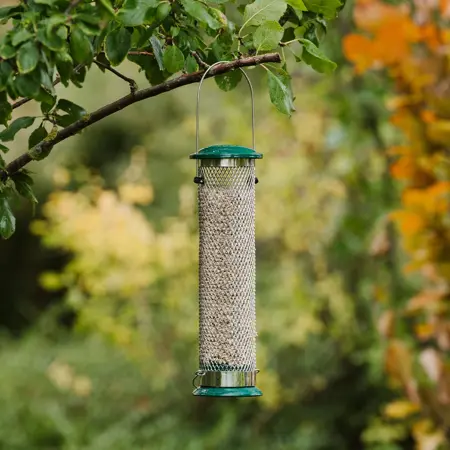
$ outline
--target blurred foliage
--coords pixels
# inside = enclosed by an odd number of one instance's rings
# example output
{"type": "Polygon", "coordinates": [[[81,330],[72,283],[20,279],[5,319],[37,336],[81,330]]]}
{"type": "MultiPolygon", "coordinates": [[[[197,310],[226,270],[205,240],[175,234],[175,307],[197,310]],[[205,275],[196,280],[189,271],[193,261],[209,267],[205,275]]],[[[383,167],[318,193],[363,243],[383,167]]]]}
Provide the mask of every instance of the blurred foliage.
{"type": "Polygon", "coordinates": [[[439,2],[391,5],[373,0],[357,3],[353,16],[360,33],[347,35],[343,44],[347,57],[354,63],[356,71],[361,74],[371,69],[384,69],[384,75],[393,81],[393,95],[386,101],[391,113],[390,121],[403,135],[402,141],[382,149],[391,161],[390,171],[393,178],[400,181],[402,186],[401,205],[388,215],[398,227],[409,262],[404,266],[405,274],[418,274],[420,282],[415,295],[402,301],[387,302],[379,321],[380,333],[389,341],[385,353],[385,364],[392,386],[403,390],[405,398],[386,405],[386,412],[390,417],[401,420],[410,426],[418,448],[434,450],[450,441],[450,384],[449,259],[449,198],[450,190],[448,157],[449,119],[449,89],[448,82],[450,30],[450,3],[445,0],[439,2]],[[396,45],[388,45],[395,33],[396,45]]]}
{"type": "MultiPolygon", "coordinates": [[[[191,381],[197,366],[197,244],[196,187],[192,180],[195,165],[187,157],[194,141],[193,89],[147,105],[147,113],[137,110],[121,122],[110,121],[110,126],[86,134],[69,153],[64,166],[56,162],[49,171],[53,191],[31,227],[51,254],[63,255],[67,263],[40,275],[40,284],[66,300],[40,317],[42,322],[16,344],[6,341],[2,358],[14,369],[12,354],[24,359],[19,373],[27,363],[36,368],[36,375],[6,373],[10,396],[1,403],[12,404],[11,415],[0,415],[0,427],[18,428],[21,402],[16,400],[27,380],[36,392],[36,402],[52,405],[71,427],[71,432],[62,431],[48,418],[49,410],[30,407],[25,419],[31,428],[18,443],[12,434],[0,434],[3,447],[100,449],[143,448],[256,448],[295,449],[390,448],[369,436],[392,436],[397,426],[377,420],[380,406],[391,397],[382,379],[381,354],[372,325],[371,294],[365,284],[373,263],[349,275],[333,255],[370,260],[366,248],[370,238],[370,228],[342,231],[356,220],[352,197],[366,176],[375,184],[381,183],[384,168],[382,155],[370,153],[372,139],[353,135],[331,114],[326,97],[335,87],[328,79],[320,82],[308,72],[295,79],[300,108],[290,122],[271,112],[260,89],[260,78],[254,77],[258,103],[257,146],[266,157],[258,163],[257,207],[258,295],[258,385],[265,395],[258,400],[220,402],[191,397],[191,381]],[[142,134],[132,149],[120,145],[131,126],[142,134]],[[71,316],[76,330],[63,332],[54,322],[71,316]],[[100,141],[111,132],[119,144],[114,150],[100,141]],[[354,159],[353,138],[359,142],[361,159],[354,159]],[[314,89],[301,89],[302,83],[318,83],[314,89]],[[149,117],[156,117],[150,131],[146,125],[149,117]]],[[[245,143],[250,139],[248,94],[243,87],[223,98],[208,84],[202,107],[201,142],[245,143]]],[[[371,223],[379,212],[376,208],[364,219],[371,223]]],[[[395,435],[408,440],[406,428],[395,435]]]]}

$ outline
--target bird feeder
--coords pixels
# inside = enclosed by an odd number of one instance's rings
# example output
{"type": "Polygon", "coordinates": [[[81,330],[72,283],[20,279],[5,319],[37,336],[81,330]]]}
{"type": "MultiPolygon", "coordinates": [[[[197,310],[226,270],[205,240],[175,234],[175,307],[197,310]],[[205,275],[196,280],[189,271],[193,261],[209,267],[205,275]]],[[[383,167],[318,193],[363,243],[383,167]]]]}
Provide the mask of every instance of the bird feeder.
{"type": "Polygon", "coordinates": [[[196,176],[194,180],[198,185],[199,225],[199,368],[194,379],[194,395],[220,397],[250,397],[263,395],[256,385],[256,361],[255,259],[255,185],[258,181],[255,175],[255,160],[263,157],[255,151],[253,88],[246,73],[241,69],[250,87],[252,107],[253,148],[231,145],[214,145],[199,150],[199,110],[201,86],[205,77],[215,64],[208,68],[200,82],[197,95],[196,152],[189,156],[196,161],[196,176]]]}

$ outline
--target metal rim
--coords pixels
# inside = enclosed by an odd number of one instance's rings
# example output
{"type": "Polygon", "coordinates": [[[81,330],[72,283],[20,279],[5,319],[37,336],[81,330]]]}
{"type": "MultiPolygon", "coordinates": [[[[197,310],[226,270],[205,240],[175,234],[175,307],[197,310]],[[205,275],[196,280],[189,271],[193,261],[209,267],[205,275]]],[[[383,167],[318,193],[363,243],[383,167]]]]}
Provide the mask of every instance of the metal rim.
{"type": "Polygon", "coordinates": [[[251,167],[255,166],[255,159],[235,158],[224,158],[222,159],[206,159],[200,160],[200,166],[203,167],[251,167]]]}
{"type": "Polygon", "coordinates": [[[236,388],[241,387],[254,387],[256,384],[256,375],[260,371],[257,370],[253,371],[198,371],[193,381],[194,387],[236,388]],[[197,379],[199,379],[199,385],[196,384],[197,379]]]}

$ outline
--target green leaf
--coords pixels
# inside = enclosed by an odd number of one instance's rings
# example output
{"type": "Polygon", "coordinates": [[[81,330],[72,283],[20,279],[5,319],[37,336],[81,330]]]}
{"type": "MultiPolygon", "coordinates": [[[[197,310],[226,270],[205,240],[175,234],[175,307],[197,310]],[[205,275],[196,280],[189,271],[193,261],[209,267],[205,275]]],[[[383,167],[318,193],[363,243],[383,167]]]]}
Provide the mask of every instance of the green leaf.
{"type": "Polygon", "coordinates": [[[167,2],[163,2],[158,5],[156,12],[156,18],[158,23],[160,23],[164,21],[171,11],[171,5],[167,2]]]}
{"type": "MultiPolygon", "coordinates": [[[[42,22],[38,27],[37,36],[37,40],[49,49],[55,52],[59,52],[65,48],[66,44],[65,38],[62,35],[61,31],[53,29],[48,32],[46,23],[42,22]]],[[[65,29],[67,27],[60,27],[65,29]]]]}
{"type": "Polygon", "coordinates": [[[1,7],[0,10],[0,20],[2,20],[10,18],[15,16],[23,12],[23,8],[20,4],[20,6],[14,5],[16,6],[9,6],[1,7]]]}
{"type": "Polygon", "coordinates": [[[164,70],[163,54],[162,45],[160,41],[157,37],[153,36],[150,39],[150,41],[153,51],[156,60],[160,69],[160,70],[164,70]]]}
{"type": "Polygon", "coordinates": [[[146,20],[146,16],[150,9],[155,9],[158,5],[158,0],[126,0],[124,5],[119,11],[117,17],[122,24],[126,26],[139,26],[143,24],[146,20]]]}
{"type": "Polygon", "coordinates": [[[32,72],[36,67],[39,61],[39,51],[35,42],[28,42],[21,46],[18,52],[16,60],[18,67],[20,73],[25,74],[32,72]]]}
{"type": "Polygon", "coordinates": [[[229,47],[227,46],[222,46],[218,39],[213,42],[213,43],[211,47],[212,53],[217,61],[228,60],[230,60],[229,47]]]}
{"type": "Polygon", "coordinates": [[[306,39],[299,39],[299,43],[303,44],[303,49],[302,58],[305,63],[309,65],[318,72],[328,74],[333,72],[337,67],[336,63],[330,60],[323,54],[319,48],[310,41],[306,39]]]}
{"type": "Polygon", "coordinates": [[[45,89],[41,88],[39,92],[36,96],[35,98],[38,102],[42,103],[41,106],[41,111],[45,113],[46,112],[54,105],[55,101],[55,97],[51,94],[45,89]]]}
{"type": "Polygon", "coordinates": [[[154,59],[147,58],[144,64],[143,60],[141,63],[137,63],[144,67],[145,67],[145,75],[150,84],[155,85],[159,84],[165,81],[170,74],[166,71],[161,71],[156,60],[154,59]]]}
{"type": "Polygon", "coordinates": [[[242,78],[242,72],[239,70],[235,70],[230,72],[220,75],[215,76],[215,81],[219,88],[224,91],[230,91],[238,85],[242,78]]]}
{"type": "Polygon", "coordinates": [[[15,222],[16,224],[15,218],[10,208],[8,200],[4,194],[0,194],[0,235],[3,239],[7,239],[13,235],[15,231],[15,222]]]}
{"type": "Polygon", "coordinates": [[[10,79],[13,72],[13,70],[11,66],[8,62],[4,61],[0,62],[0,91],[6,90],[6,86],[10,79]]]}
{"type": "Polygon", "coordinates": [[[61,110],[75,117],[77,120],[87,114],[85,110],[80,106],[70,101],[65,99],[58,100],[57,109],[61,110]]]}
{"type": "Polygon", "coordinates": [[[113,18],[115,17],[115,13],[110,1],[108,0],[96,0],[95,2],[97,7],[102,14],[103,18],[113,18]]]}
{"type": "Polygon", "coordinates": [[[57,124],[65,127],[71,124],[80,119],[87,114],[85,109],[68,100],[60,99],[57,104],[56,110],[60,110],[68,113],[64,115],[57,115],[56,120],[57,124]]]}
{"type": "Polygon", "coordinates": [[[0,151],[4,152],[2,153],[7,153],[9,150],[9,148],[2,144],[0,144],[0,151]]]}
{"type": "Polygon", "coordinates": [[[32,148],[46,138],[48,134],[47,130],[41,125],[33,131],[29,137],[28,144],[28,149],[32,148]]]}
{"type": "MultiPolygon", "coordinates": [[[[149,40],[155,30],[155,22],[150,27],[146,27],[134,28],[133,32],[132,41],[132,47],[140,49],[144,47],[148,46],[149,40]]],[[[152,11],[154,10],[149,10],[152,11]]]]}
{"type": "Polygon", "coordinates": [[[16,88],[13,82],[11,82],[7,84],[6,91],[5,91],[13,101],[20,97],[20,94],[18,93],[16,88]]]}
{"type": "Polygon", "coordinates": [[[164,66],[167,71],[171,73],[175,73],[183,69],[185,60],[183,54],[179,48],[175,46],[170,46],[165,49],[163,56],[163,60],[164,66]]]}
{"type": "Polygon", "coordinates": [[[333,19],[337,16],[337,12],[339,11],[342,6],[341,0],[304,0],[304,5],[306,6],[307,10],[318,14],[322,14],[326,19],[333,19]]]}
{"type": "Polygon", "coordinates": [[[286,2],[296,10],[305,11],[307,11],[307,8],[303,0],[286,0],[286,2]]]}
{"type": "Polygon", "coordinates": [[[261,25],[265,22],[270,21],[278,21],[284,13],[287,7],[286,1],[282,0],[257,0],[250,4],[245,7],[244,16],[244,24],[247,26],[253,25],[257,26],[261,25]]]}
{"type": "Polygon", "coordinates": [[[100,25],[101,21],[99,17],[91,15],[92,14],[83,13],[79,13],[71,17],[77,20],[78,21],[82,21],[91,25],[100,25]]]}
{"type": "MultiPolygon", "coordinates": [[[[185,51],[194,51],[198,49],[203,48],[204,44],[201,39],[194,33],[189,33],[181,29],[176,41],[179,47],[179,48],[185,51]]],[[[186,29],[189,30],[188,26],[186,29]]]]}
{"type": "Polygon", "coordinates": [[[27,30],[22,28],[12,36],[11,42],[13,46],[17,46],[22,43],[32,38],[33,35],[27,30]]]}
{"type": "Polygon", "coordinates": [[[221,28],[221,24],[211,15],[209,13],[207,8],[203,4],[198,1],[194,0],[181,0],[181,4],[182,4],[186,12],[192,17],[197,20],[201,23],[207,24],[209,28],[213,29],[213,30],[221,28]]]}
{"type": "Polygon", "coordinates": [[[277,22],[273,21],[268,21],[258,27],[253,36],[253,41],[257,52],[271,50],[277,47],[284,34],[284,30],[282,26],[277,22]]]}
{"type": "Polygon", "coordinates": [[[319,46],[319,40],[316,31],[316,27],[314,23],[311,23],[306,29],[301,37],[307,40],[312,42],[315,46],[319,46]]]}
{"type": "Polygon", "coordinates": [[[44,89],[41,89],[36,99],[41,103],[40,107],[43,114],[47,114],[54,107],[56,103],[56,97],[51,95],[51,94],[44,89]]]}
{"type": "Polygon", "coordinates": [[[212,16],[220,23],[221,28],[227,28],[229,24],[230,26],[234,27],[234,25],[230,20],[230,23],[227,17],[221,10],[214,8],[209,8],[209,11],[212,16]]]}
{"type": "Polygon", "coordinates": [[[12,175],[13,180],[15,178],[16,178],[20,179],[27,183],[31,186],[34,185],[34,181],[32,177],[28,174],[32,173],[26,169],[23,169],[12,175]]]}
{"type": "Polygon", "coordinates": [[[33,98],[39,93],[40,87],[40,79],[34,74],[29,74],[21,75],[17,76],[14,82],[14,86],[20,96],[25,97],[29,97],[33,98]]]}
{"type": "Polygon", "coordinates": [[[50,55],[46,50],[47,49],[40,48],[40,52],[41,68],[46,71],[49,75],[51,77],[53,77],[54,73],[54,65],[53,58],[51,58],[54,55],[50,55]],[[49,57],[53,60],[50,61],[49,57]]]}
{"type": "Polygon", "coordinates": [[[12,141],[17,133],[22,129],[28,128],[34,123],[35,117],[26,116],[17,119],[12,122],[11,125],[4,130],[0,134],[0,140],[5,142],[12,141]]]}
{"type": "Polygon", "coordinates": [[[98,25],[94,25],[80,21],[75,22],[77,25],[86,35],[91,36],[96,36],[100,34],[101,30],[98,25]]]}
{"type": "Polygon", "coordinates": [[[105,52],[106,50],[106,56],[113,66],[117,66],[124,60],[128,53],[131,47],[131,33],[125,28],[118,28],[109,33],[106,39],[105,52]]]}
{"type": "Polygon", "coordinates": [[[106,36],[110,30],[110,26],[105,26],[101,31],[99,35],[95,37],[93,41],[94,53],[98,54],[100,52],[103,50],[103,44],[106,36]]]}
{"type": "Polygon", "coordinates": [[[34,0],[34,3],[38,4],[42,4],[50,6],[53,6],[54,2],[55,4],[57,0],[34,0]]]}
{"type": "Polygon", "coordinates": [[[74,85],[80,88],[82,87],[86,77],[87,71],[85,66],[83,66],[76,71],[72,71],[70,79],[74,85]]]}
{"type": "Polygon", "coordinates": [[[18,194],[35,204],[39,203],[33,192],[32,188],[33,180],[29,175],[24,172],[18,172],[14,174],[11,177],[14,182],[16,190],[18,194]]]}
{"type": "Polygon", "coordinates": [[[12,58],[16,55],[17,51],[17,49],[7,44],[5,44],[0,47],[0,57],[4,59],[8,59],[12,58]]]}
{"type": "Polygon", "coordinates": [[[328,23],[323,17],[319,17],[319,16],[315,18],[315,23],[316,21],[317,25],[316,27],[321,35],[325,35],[327,32],[328,27],[328,23]]]}
{"type": "Polygon", "coordinates": [[[40,76],[41,85],[45,88],[52,93],[54,93],[55,92],[52,80],[47,70],[41,65],[39,72],[40,76]]]}
{"type": "Polygon", "coordinates": [[[155,65],[157,67],[158,71],[160,71],[156,61],[152,56],[148,55],[130,55],[130,53],[127,57],[128,60],[138,65],[141,69],[145,71],[146,69],[150,67],[150,62],[152,61],[155,65]]]}
{"type": "Polygon", "coordinates": [[[290,116],[295,109],[293,103],[293,97],[292,92],[290,86],[290,76],[285,72],[279,69],[276,74],[269,70],[268,73],[268,81],[269,93],[271,101],[276,107],[282,113],[290,116]]]}
{"type": "Polygon", "coordinates": [[[68,53],[64,52],[58,52],[56,55],[56,66],[62,83],[67,86],[73,71],[73,61],[71,57],[68,53]]]}
{"type": "Polygon", "coordinates": [[[187,72],[190,73],[192,73],[198,71],[199,67],[197,62],[195,58],[191,55],[188,55],[188,56],[186,59],[185,67],[187,72]]]}
{"type": "Polygon", "coordinates": [[[2,91],[4,92],[0,92],[0,124],[7,126],[8,121],[11,119],[12,111],[12,107],[7,98],[6,92],[2,91]]]}
{"type": "Polygon", "coordinates": [[[81,29],[77,27],[73,27],[70,37],[70,47],[73,58],[77,63],[82,64],[88,63],[92,61],[93,57],[93,49],[90,40],[81,29]]]}

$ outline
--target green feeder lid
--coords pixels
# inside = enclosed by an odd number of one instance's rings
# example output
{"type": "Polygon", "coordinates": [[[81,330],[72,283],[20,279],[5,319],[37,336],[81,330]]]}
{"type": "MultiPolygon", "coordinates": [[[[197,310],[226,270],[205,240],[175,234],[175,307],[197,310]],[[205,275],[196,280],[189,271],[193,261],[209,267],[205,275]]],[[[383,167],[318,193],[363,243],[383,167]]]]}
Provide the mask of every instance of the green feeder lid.
{"type": "Polygon", "coordinates": [[[215,145],[207,147],[202,149],[197,153],[192,153],[190,156],[191,159],[225,159],[229,158],[244,159],[260,159],[264,156],[260,153],[258,153],[254,150],[246,147],[226,144],[227,145],[215,145]]]}

